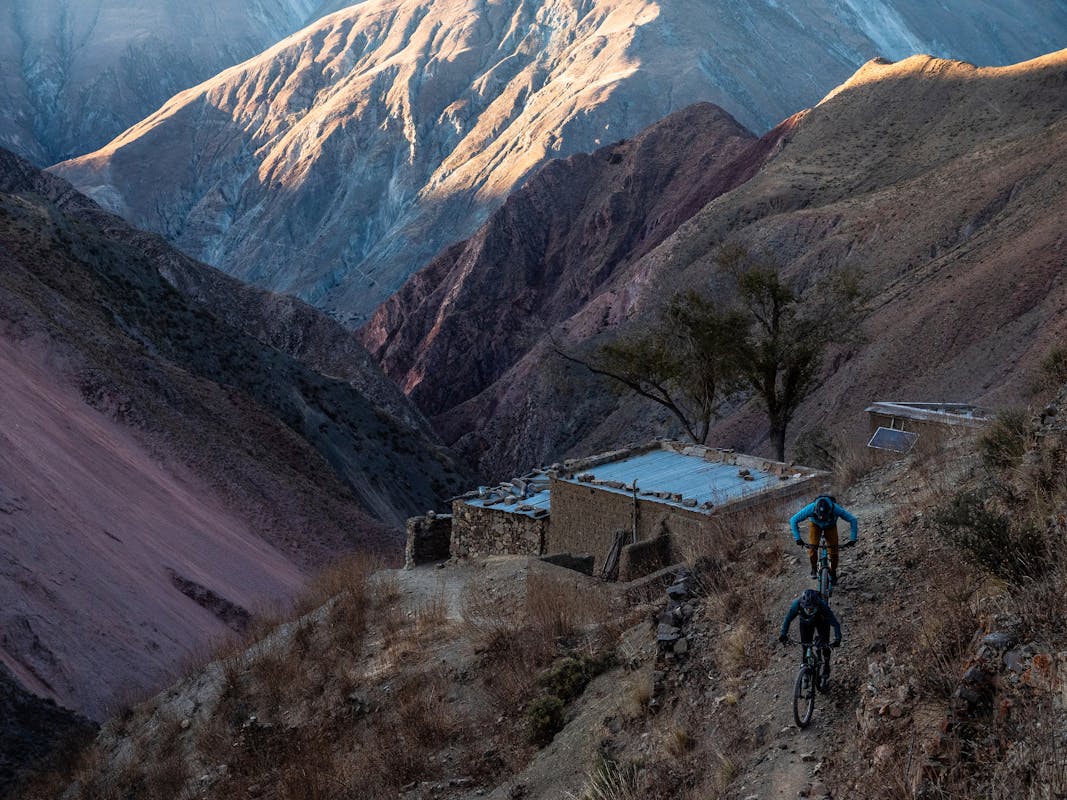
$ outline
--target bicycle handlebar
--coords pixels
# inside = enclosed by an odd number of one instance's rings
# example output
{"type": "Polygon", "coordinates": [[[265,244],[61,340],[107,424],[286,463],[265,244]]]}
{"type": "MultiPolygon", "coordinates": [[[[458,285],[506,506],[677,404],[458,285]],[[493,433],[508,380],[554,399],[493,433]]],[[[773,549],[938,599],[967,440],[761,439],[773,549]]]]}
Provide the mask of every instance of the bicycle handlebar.
{"type": "MultiPolygon", "coordinates": [[[[806,549],[818,549],[829,546],[826,542],[820,542],[819,544],[813,545],[807,542],[800,542],[806,549]]],[[[837,546],[841,549],[853,546],[859,543],[855,540],[849,540],[840,544],[837,546]]]]}
{"type": "Polygon", "coordinates": [[[811,646],[826,649],[831,649],[832,645],[829,643],[819,640],[806,643],[795,639],[791,636],[787,638],[785,644],[798,645],[806,647],[811,646]]]}

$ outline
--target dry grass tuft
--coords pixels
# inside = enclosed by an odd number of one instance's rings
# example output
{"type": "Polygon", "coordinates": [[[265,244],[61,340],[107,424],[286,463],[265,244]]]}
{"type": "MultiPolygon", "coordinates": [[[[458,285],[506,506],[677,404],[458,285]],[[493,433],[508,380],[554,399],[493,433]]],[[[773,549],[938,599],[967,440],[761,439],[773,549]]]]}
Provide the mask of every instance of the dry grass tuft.
{"type": "Polygon", "coordinates": [[[846,438],[841,437],[835,443],[832,467],[834,490],[839,493],[843,493],[877,468],[892,460],[894,454],[889,454],[866,446],[866,439],[846,438]]]}
{"type": "Polygon", "coordinates": [[[620,764],[612,760],[601,758],[587,777],[583,791],[580,795],[566,794],[567,800],[637,800],[645,796],[639,789],[637,767],[633,764],[620,764]]]}

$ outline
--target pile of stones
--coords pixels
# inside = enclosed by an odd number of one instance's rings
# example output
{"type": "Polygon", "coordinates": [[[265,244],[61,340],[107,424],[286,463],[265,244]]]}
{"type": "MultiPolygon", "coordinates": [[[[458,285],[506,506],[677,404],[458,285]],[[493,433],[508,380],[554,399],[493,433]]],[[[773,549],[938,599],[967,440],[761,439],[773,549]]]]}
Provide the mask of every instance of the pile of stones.
{"type": "Polygon", "coordinates": [[[664,610],[658,615],[656,636],[657,650],[656,669],[653,676],[653,696],[649,708],[656,709],[663,691],[668,672],[674,667],[685,661],[690,651],[691,639],[686,630],[694,616],[697,600],[694,594],[695,579],[686,567],[681,567],[674,573],[674,580],[666,590],[667,602],[664,610]]]}

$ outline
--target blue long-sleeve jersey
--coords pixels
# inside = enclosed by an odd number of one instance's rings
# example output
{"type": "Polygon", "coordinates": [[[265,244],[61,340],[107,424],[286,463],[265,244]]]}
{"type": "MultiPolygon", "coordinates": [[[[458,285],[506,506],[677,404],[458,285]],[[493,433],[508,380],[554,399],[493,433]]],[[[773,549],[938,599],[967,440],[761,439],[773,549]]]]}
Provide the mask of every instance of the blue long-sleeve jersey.
{"type": "Polygon", "coordinates": [[[781,627],[780,636],[787,636],[793,620],[799,615],[803,622],[812,622],[817,624],[822,621],[828,622],[832,628],[836,640],[841,640],[841,628],[839,622],[827,603],[821,597],[816,601],[815,612],[810,617],[802,612],[800,598],[796,598],[791,605],[781,627]]]}
{"type": "Polygon", "coordinates": [[[838,516],[850,523],[851,529],[850,537],[853,542],[858,538],[858,519],[838,504],[833,503],[833,512],[830,523],[823,524],[813,518],[817,500],[803,508],[791,517],[790,522],[793,537],[798,540],[802,537],[798,527],[799,523],[809,518],[818,526],[824,528],[831,527],[836,524],[838,516]]]}

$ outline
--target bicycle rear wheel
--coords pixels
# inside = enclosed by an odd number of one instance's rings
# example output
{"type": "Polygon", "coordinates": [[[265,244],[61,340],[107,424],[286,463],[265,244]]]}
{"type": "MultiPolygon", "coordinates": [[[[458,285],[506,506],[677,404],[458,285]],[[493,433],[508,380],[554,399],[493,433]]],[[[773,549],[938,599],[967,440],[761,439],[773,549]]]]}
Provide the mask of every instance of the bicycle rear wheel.
{"type": "Polygon", "coordinates": [[[811,722],[815,703],[815,677],[810,668],[805,665],[799,671],[795,682],[793,702],[793,710],[795,722],[799,728],[805,728],[811,722]]]}

